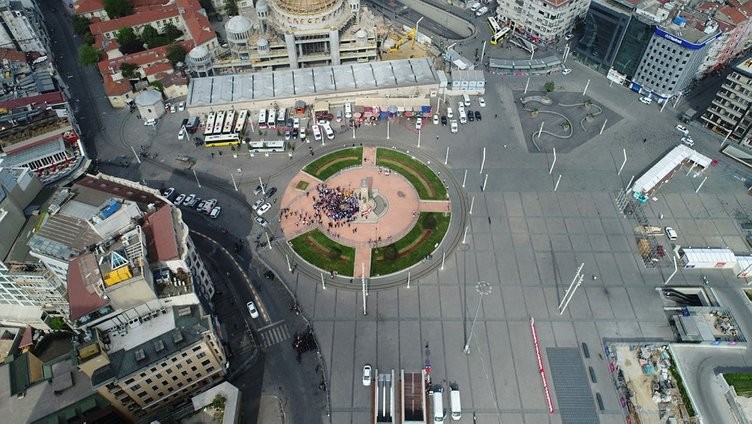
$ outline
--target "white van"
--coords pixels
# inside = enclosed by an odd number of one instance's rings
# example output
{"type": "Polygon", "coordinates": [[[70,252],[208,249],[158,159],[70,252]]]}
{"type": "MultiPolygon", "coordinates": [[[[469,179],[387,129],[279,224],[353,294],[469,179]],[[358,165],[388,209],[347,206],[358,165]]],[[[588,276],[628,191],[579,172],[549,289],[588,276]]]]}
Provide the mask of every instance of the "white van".
{"type": "Polygon", "coordinates": [[[454,117],[452,108],[451,107],[447,107],[447,116],[450,120],[451,119],[454,117]]]}
{"type": "Polygon", "coordinates": [[[475,12],[476,16],[480,17],[481,16],[488,12],[488,7],[484,6],[483,6],[475,12]]]}
{"type": "Polygon", "coordinates": [[[351,103],[347,102],[349,103],[345,103],[345,118],[349,120],[351,117],[352,119],[352,107],[351,103]]]}
{"type": "Polygon", "coordinates": [[[444,422],[443,394],[443,390],[440,389],[433,392],[431,396],[432,401],[433,413],[433,423],[440,423],[444,422]]]}
{"type": "Polygon", "coordinates": [[[461,410],[460,393],[458,388],[456,385],[450,388],[450,401],[451,417],[453,421],[459,421],[461,418],[461,410]]]}
{"type": "Polygon", "coordinates": [[[471,103],[470,102],[470,98],[468,94],[467,93],[463,93],[463,101],[465,106],[469,107],[471,103]]]}
{"type": "Polygon", "coordinates": [[[469,7],[471,11],[475,12],[476,11],[481,7],[481,3],[477,2],[475,2],[469,7]]]}
{"type": "Polygon", "coordinates": [[[452,134],[453,133],[457,133],[458,131],[458,125],[457,120],[453,119],[451,121],[451,126],[450,126],[452,134]]]}

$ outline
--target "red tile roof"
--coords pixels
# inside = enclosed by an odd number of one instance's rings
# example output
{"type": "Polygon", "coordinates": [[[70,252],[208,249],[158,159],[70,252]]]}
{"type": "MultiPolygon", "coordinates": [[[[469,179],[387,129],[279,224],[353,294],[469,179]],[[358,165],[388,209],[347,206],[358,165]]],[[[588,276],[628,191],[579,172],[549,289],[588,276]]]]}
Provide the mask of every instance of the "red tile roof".
{"type": "Polygon", "coordinates": [[[101,280],[101,274],[96,262],[96,258],[92,253],[88,252],[82,255],[77,257],[69,262],[67,279],[68,283],[68,299],[70,307],[70,319],[75,320],[108,304],[106,300],[102,298],[99,283],[101,280]]]}
{"type": "Polygon", "coordinates": [[[34,345],[33,344],[33,329],[31,326],[27,325],[27,326],[24,330],[24,332],[18,347],[22,348],[34,345]]]}
{"type": "Polygon", "coordinates": [[[216,34],[205,15],[198,11],[202,8],[197,0],[176,0],[176,5],[184,9],[183,18],[187,31],[192,39],[194,40],[196,45],[201,45],[216,38],[216,34]]]}
{"type": "Polygon", "coordinates": [[[155,75],[161,73],[170,73],[173,69],[171,62],[163,62],[159,63],[151,64],[144,69],[144,73],[148,76],[155,75]]]}
{"type": "Polygon", "coordinates": [[[139,7],[154,5],[167,5],[174,0],[130,0],[129,2],[134,8],[139,7]]]}
{"type": "Polygon", "coordinates": [[[147,246],[149,257],[149,261],[164,261],[177,259],[179,254],[176,233],[174,228],[172,214],[170,205],[164,205],[146,218],[143,229],[147,237],[147,246]]]}
{"type": "Polygon", "coordinates": [[[124,27],[135,27],[147,24],[155,21],[167,19],[178,16],[177,6],[171,5],[165,7],[161,7],[157,9],[145,11],[141,13],[129,15],[121,18],[94,23],[90,25],[90,29],[93,35],[106,33],[114,31],[124,27]]]}
{"type": "Polygon", "coordinates": [[[12,62],[18,62],[27,63],[26,56],[23,52],[17,50],[4,48],[0,48],[0,60],[7,59],[12,62]]]}
{"type": "Polygon", "coordinates": [[[738,25],[738,24],[742,23],[748,19],[740,9],[733,7],[727,6],[719,9],[718,12],[728,17],[728,22],[733,23],[738,25]]]}
{"type": "Polygon", "coordinates": [[[49,106],[65,104],[66,102],[62,92],[59,91],[32,96],[9,100],[4,101],[0,101],[0,108],[10,109],[19,107],[23,107],[34,104],[41,105],[45,103],[49,106]]]}
{"type": "Polygon", "coordinates": [[[563,5],[570,1],[571,0],[545,0],[545,1],[553,6],[558,7],[563,5]]]}
{"type": "Polygon", "coordinates": [[[103,0],[79,0],[74,3],[74,10],[76,14],[80,14],[89,13],[97,11],[103,10],[103,0]]]}

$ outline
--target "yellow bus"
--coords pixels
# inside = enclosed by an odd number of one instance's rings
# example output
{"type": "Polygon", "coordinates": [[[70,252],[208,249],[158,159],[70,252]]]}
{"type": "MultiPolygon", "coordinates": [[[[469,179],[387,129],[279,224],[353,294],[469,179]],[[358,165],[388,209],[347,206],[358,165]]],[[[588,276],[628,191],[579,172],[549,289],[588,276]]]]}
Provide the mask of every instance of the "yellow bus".
{"type": "Polygon", "coordinates": [[[496,17],[490,16],[488,17],[487,18],[487,22],[491,30],[491,33],[494,34],[498,33],[502,29],[495,18],[496,17]]]}
{"type": "Polygon", "coordinates": [[[494,34],[491,39],[490,42],[492,45],[496,45],[504,41],[511,33],[511,28],[509,27],[505,27],[500,31],[494,34]]]}
{"type": "Polygon", "coordinates": [[[222,134],[205,136],[204,141],[204,145],[207,147],[217,147],[234,146],[238,146],[240,142],[239,134],[234,133],[232,134],[222,134]]]}

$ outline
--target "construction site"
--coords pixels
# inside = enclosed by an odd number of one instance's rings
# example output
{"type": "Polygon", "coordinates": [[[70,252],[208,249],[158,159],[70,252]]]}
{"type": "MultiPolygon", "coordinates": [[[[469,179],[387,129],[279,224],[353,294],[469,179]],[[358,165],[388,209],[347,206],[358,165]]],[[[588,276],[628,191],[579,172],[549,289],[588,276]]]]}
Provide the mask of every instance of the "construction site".
{"type": "Polygon", "coordinates": [[[695,423],[691,416],[695,415],[675,366],[668,345],[642,345],[613,344],[607,346],[609,364],[627,423],[656,424],[669,422],[676,423],[695,423]]]}

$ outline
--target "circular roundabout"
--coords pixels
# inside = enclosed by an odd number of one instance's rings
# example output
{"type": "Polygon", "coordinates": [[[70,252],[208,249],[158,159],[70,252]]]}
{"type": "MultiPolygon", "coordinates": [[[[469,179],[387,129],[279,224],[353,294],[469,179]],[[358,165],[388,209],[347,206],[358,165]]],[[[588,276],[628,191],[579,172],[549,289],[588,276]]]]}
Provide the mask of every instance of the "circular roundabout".
{"type": "Polygon", "coordinates": [[[431,256],[446,235],[451,217],[451,204],[445,184],[430,168],[410,155],[386,148],[368,147],[353,147],[332,152],[310,163],[291,180],[282,196],[279,220],[282,231],[292,250],[307,263],[332,276],[367,278],[389,275],[407,269],[431,256]]]}

